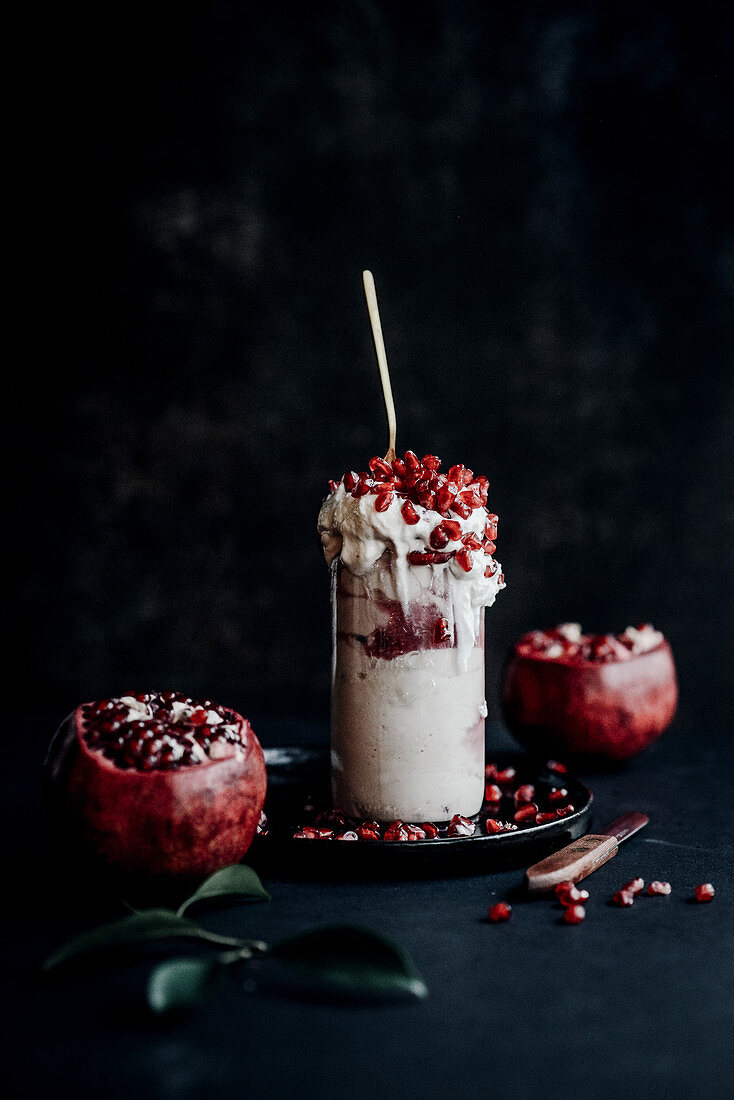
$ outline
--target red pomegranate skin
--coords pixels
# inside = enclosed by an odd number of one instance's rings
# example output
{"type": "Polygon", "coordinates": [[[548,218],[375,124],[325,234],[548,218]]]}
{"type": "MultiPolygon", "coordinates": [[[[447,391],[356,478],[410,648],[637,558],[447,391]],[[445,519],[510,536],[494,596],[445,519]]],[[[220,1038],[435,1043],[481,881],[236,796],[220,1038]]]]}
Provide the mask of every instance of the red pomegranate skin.
{"type": "Polygon", "coordinates": [[[502,678],[502,705],[505,722],[518,741],[530,750],[544,754],[552,751],[571,756],[601,757],[622,762],[640,753],[658,738],[671,722],[677,708],[678,690],[673,656],[668,642],[664,640],[655,648],[622,661],[570,663],[521,655],[513,648],[505,665],[502,678]]]}
{"type": "Polygon", "coordinates": [[[140,771],[120,768],[99,752],[89,748],[82,734],[81,706],[62,725],[51,744],[45,766],[48,802],[72,837],[109,871],[131,879],[181,881],[204,876],[243,859],[254,837],[266,793],[266,770],[261,746],[247,720],[238,715],[245,749],[244,756],[232,756],[169,770],[140,771]]]}

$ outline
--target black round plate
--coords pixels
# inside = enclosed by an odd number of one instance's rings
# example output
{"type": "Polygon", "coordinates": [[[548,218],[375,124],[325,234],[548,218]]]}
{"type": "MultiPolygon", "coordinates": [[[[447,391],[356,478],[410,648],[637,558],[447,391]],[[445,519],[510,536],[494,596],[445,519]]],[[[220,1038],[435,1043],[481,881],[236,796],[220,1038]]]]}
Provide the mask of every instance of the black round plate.
{"type": "MultiPolygon", "coordinates": [[[[397,877],[458,875],[531,864],[589,831],[593,795],[589,788],[568,774],[560,775],[540,767],[527,756],[505,753],[494,757],[499,767],[514,766],[517,773],[515,784],[531,782],[541,794],[552,787],[566,787],[574,812],[552,822],[489,835],[479,830],[471,837],[443,837],[406,842],[297,839],[293,835],[303,824],[313,824],[317,812],[331,808],[328,749],[284,747],[264,750],[269,781],[265,810],[268,819],[267,834],[255,837],[246,861],[264,872],[284,872],[301,877],[397,877]]],[[[497,818],[511,821],[512,807],[504,802],[497,818]]],[[[487,815],[486,810],[474,819],[481,823],[487,815]]]]}

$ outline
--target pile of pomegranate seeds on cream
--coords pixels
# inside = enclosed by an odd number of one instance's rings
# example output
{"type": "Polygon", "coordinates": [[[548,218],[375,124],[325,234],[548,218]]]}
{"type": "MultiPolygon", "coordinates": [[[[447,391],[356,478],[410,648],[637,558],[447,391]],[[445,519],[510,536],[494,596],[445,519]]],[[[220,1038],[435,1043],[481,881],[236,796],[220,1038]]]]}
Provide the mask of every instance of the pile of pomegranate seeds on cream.
{"type": "Polygon", "coordinates": [[[495,559],[498,517],[486,509],[489,481],[462,465],[453,465],[443,474],[439,457],[429,454],[420,459],[413,451],[406,451],[404,458],[391,461],[373,456],[364,472],[347,471],[340,481],[330,481],[330,492],[320,511],[318,526],[327,564],[338,559],[349,572],[362,578],[370,574],[387,550],[391,556],[393,592],[388,594],[406,607],[419,600],[421,591],[430,589],[434,569],[447,570],[455,580],[456,633],[459,656],[466,655],[478,636],[480,608],[493,605],[497,592],[506,585],[501,566],[495,559]]]}
{"type": "Polygon", "coordinates": [[[570,663],[626,661],[637,655],[649,652],[664,641],[663,634],[653,628],[651,624],[641,624],[636,627],[629,626],[620,634],[584,634],[579,623],[564,623],[550,630],[528,632],[518,642],[516,648],[519,655],[545,660],[570,663]]]}

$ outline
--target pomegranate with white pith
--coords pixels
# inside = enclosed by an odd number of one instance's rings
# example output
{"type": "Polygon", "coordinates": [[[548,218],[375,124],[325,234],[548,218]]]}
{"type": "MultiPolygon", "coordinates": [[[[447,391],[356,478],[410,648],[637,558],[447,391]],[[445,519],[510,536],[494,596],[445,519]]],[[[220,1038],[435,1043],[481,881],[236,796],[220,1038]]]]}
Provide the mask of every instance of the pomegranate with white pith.
{"type": "Polygon", "coordinates": [[[83,704],[63,723],[51,744],[44,768],[49,806],[81,848],[114,873],[138,879],[184,880],[206,875],[242,859],[250,845],[260,820],[266,790],[266,771],[260,743],[245,718],[210,701],[196,702],[177,692],[132,695],[83,704]]]}
{"type": "Polygon", "coordinates": [[[513,647],[503,669],[501,695],[505,723],[518,740],[532,751],[545,754],[551,751],[576,756],[626,760],[643,751],[663,733],[674,717],[679,693],[671,648],[661,633],[648,624],[628,628],[619,635],[582,634],[579,624],[565,623],[552,630],[531,632],[523,636],[513,647]]]}

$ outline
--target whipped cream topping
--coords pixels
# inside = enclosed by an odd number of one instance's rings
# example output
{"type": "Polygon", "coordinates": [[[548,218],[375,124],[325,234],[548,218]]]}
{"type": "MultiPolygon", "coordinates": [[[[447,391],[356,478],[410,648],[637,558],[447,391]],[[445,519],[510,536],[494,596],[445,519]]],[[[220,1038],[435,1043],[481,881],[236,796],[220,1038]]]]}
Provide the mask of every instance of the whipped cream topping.
{"type": "Polygon", "coordinates": [[[413,493],[411,522],[407,522],[403,511],[409,496],[398,488],[383,507],[376,508],[382,483],[376,480],[370,492],[355,496],[343,481],[332,484],[332,490],[323,502],[318,519],[318,527],[326,561],[330,565],[338,560],[353,575],[364,579],[368,592],[374,582],[377,594],[389,599],[398,599],[406,613],[411,603],[422,603],[436,586],[435,573],[445,573],[451,577],[458,660],[464,668],[471,650],[479,637],[481,610],[493,604],[498,592],[506,586],[502,568],[487,551],[494,551],[494,543],[485,536],[488,522],[496,524],[496,517],[490,517],[485,506],[463,507],[464,516],[451,510],[442,512],[418,503],[413,493]],[[435,550],[436,528],[448,519],[448,529],[441,540],[441,550],[435,550]],[[384,564],[387,554],[391,568],[376,568],[378,563],[384,564]],[[425,555],[428,560],[416,562],[415,554],[425,555]]]}

